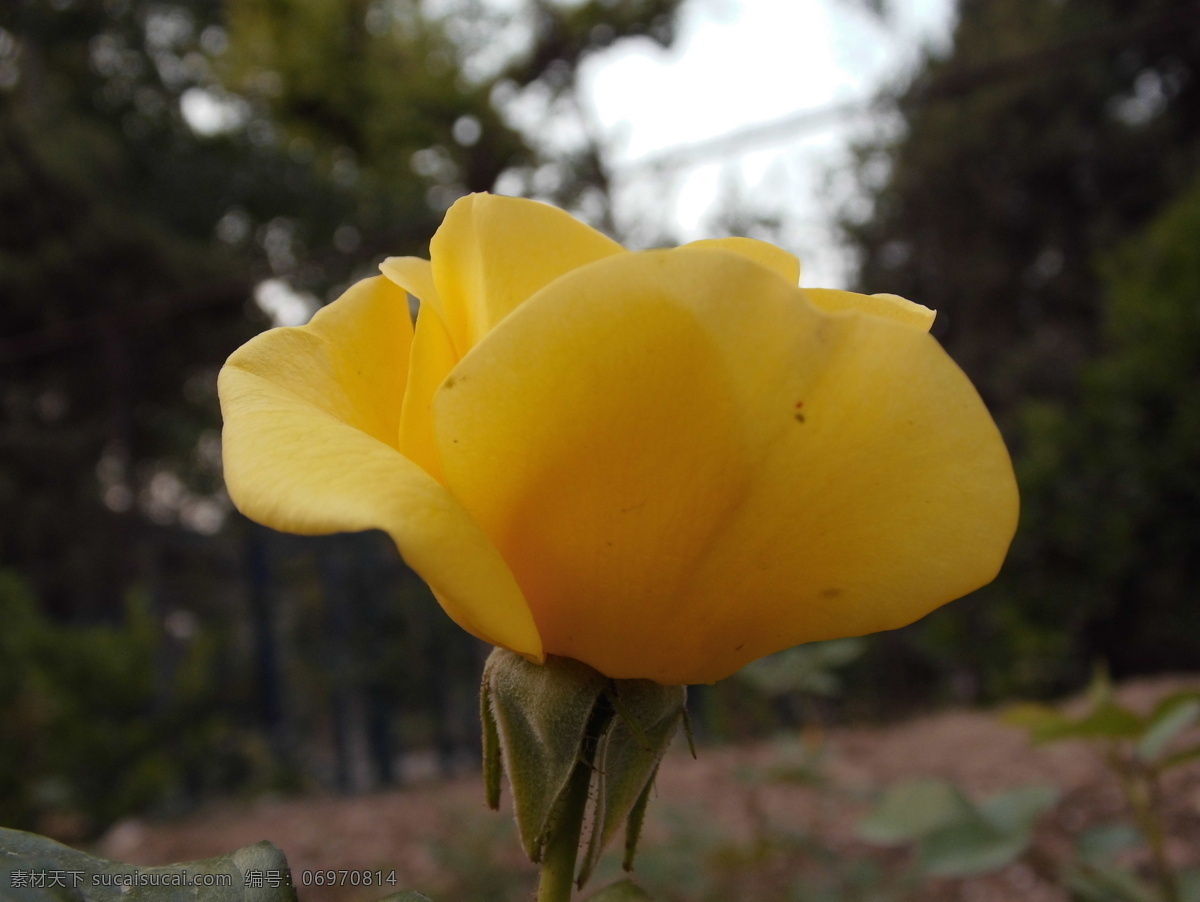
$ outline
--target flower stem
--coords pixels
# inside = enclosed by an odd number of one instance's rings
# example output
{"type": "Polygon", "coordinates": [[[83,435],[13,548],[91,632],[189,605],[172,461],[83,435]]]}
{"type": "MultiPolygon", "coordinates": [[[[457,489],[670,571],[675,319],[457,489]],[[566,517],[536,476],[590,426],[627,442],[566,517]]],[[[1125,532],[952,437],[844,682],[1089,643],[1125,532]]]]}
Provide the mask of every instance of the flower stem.
{"type": "Polygon", "coordinates": [[[598,745],[615,713],[610,697],[607,692],[600,696],[592,712],[579,749],[579,756],[560,800],[549,835],[543,848],[540,879],[536,902],[570,902],[575,877],[576,866],[598,745]]]}
{"type": "Polygon", "coordinates": [[[569,902],[573,888],[576,861],[582,830],[582,824],[588,799],[591,776],[591,764],[581,761],[575,766],[564,794],[556,821],[544,848],[537,897],[537,902],[569,902]]]}

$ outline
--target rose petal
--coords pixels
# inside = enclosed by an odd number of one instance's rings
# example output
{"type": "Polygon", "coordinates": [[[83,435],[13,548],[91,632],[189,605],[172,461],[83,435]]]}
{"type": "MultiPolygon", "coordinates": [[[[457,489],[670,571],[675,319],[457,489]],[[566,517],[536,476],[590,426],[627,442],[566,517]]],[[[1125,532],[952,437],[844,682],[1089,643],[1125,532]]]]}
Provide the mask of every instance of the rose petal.
{"type": "Polygon", "coordinates": [[[460,357],[528,297],[563,274],[595,260],[625,252],[620,245],[561,210],[533,200],[474,193],[455,202],[431,241],[432,269],[436,287],[445,308],[443,317],[455,348],[460,357]]]}
{"type": "Polygon", "coordinates": [[[804,293],[817,307],[828,312],[854,311],[881,316],[928,331],[934,322],[936,311],[893,294],[881,294],[865,295],[841,290],[805,288],[804,293]]]}
{"type": "Polygon", "coordinates": [[[713,249],[730,251],[746,257],[778,273],[793,286],[799,283],[801,268],[800,261],[795,255],[767,242],[741,237],[729,237],[717,239],[705,239],[689,243],[683,247],[695,249],[713,249]]]}
{"type": "Polygon", "coordinates": [[[219,385],[224,421],[223,444],[226,484],[236,506],[251,519],[280,530],[310,535],[380,528],[391,534],[408,563],[429,583],[448,614],[470,633],[540,661],[543,657],[540,640],[524,598],[499,553],[465,511],[443,487],[397,450],[400,412],[412,332],[405,293],[381,276],[355,284],[342,298],[318,312],[307,327],[268,330],[235,352],[220,373],[219,385]]]}
{"type": "Polygon", "coordinates": [[[388,257],[380,264],[379,268],[383,275],[410,294],[419,299],[422,304],[435,308],[444,319],[445,309],[434,283],[432,265],[428,260],[416,257],[388,257]]]}
{"type": "Polygon", "coordinates": [[[405,393],[400,428],[400,451],[440,482],[444,482],[433,431],[432,400],[434,393],[454,367],[458,361],[447,330],[436,309],[431,306],[422,309],[418,315],[413,342],[407,389],[405,393]]]}
{"type": "Polygon", "coordinates": [[[1001,436],[969,381],[930,335],[882,316],[821,313],[773,272],[737,254],[687,248],[614,257],[571,273],[525,303],[465,358],[433,398],[437,440],[447,484],[499,548],[525,592],[547,652],[577,658],[616,678],[647,677],[663,683],[712,682],[758,657],[798,643],[901,626],[993,579],[1015,530],[1018,495],[1001,436]]]}

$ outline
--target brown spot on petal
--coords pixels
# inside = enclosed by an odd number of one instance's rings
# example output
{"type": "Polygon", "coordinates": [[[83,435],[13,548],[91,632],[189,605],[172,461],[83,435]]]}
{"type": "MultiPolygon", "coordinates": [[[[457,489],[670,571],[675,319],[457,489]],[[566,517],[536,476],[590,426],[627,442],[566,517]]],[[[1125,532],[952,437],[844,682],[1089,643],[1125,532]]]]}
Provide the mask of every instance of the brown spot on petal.
{"type": "Polygon", "coordinates": [[[843,594],[843,589],[832,587],[821,590],[820,595],[823,598],[837,598],[843,594]]]}

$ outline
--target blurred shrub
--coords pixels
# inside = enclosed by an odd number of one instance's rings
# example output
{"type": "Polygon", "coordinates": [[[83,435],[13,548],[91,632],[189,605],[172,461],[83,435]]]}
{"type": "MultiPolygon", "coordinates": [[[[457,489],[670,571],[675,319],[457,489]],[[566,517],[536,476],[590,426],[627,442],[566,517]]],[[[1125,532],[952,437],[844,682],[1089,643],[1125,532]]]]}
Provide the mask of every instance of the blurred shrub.
{"type": "Polygon", "coordinates": [[[160,634],[144,600],[135,594],[128,602],[123,622],[115,625],[59,626],[42,615],[24,584],[10,574],[0,571],[0,720],[6,727],[0,735],[0,823],[65,838],[82,838],[130,811],[167,811],[195,801],[202,792],[247,783],[271,774],[267,751],[239,729],[220,708],[214,675],[217,635],[198,631],[184,648],[172,648],[160,634]]]}
{"type": "Polygon", "coordinates": [[[1049,786],[1025,786],[999,793],[980,804],[972,803],[953,783],[935,778],[920,778],[888,787],[874,813],[860,825],[860,834],[868,841],[882,845],[917,843],[916,868],[919,876],[971,877],[995,871],[1017,861],[1030,847],[1037,818],[1058,801],[1058,790],[1049,786]]]}
{"type": "Polygon", "coordinates": [[[1005,717],[1011,723],[1029,728],[1031,739],[1038,744],[1082,739],[1100,753],[1121,788],[1133,825],[1123,822],[1095,825],[1078,836],[1075,858],[1060,867],[1060,880],[1082,902],[1195,902],[1200,899],[1200,868],[1176,868],[1166,850],[1170,834],[1166,820],[1163,778],[1167,773],[1200,760],[1200,746],[1194,729],[1200,721],[1200,690],[1186,689],[1164,696],[1146,716],[1118,704],[1105,669],[1097,669],[1089,688],[1087,709],[1075,716],[1043,705],[1015,705],[1005,717]],[[1143,873],[1122,864],[1117,856],[1123,850],[1144,844],[1150,859],[1143,873]]]}
{"type": "Polygon", "coordinates": [[[1044,401],[1025,406],[1022,423],[1025,450],[1019,471],[1024,489],[1023,538],[1015,548],[1008,584],[1016,629],[1053,630],[1079,670],[1089,649],[1104,649],[1116,673],[1195,667],[1200,620],[1200,458],[1200,308],[1200,178],[1139,235],[1101,262],[1108,287],[1104,326],[1105,350],[1083,370],[1081,395],[1075,404],[1044,401]]]}
{"type": "Polygon", "coordinates": [[[845,209],[845,231],[859,258],[859,288],[909,296],[938,310],[934,333],[980,389],[1011,445],[1022,490],[1023,517],[1013,550],[998,583],[900,633],[873,640],[854,692],[887,686],[886,710],[909,696],[919,703],[935,691],[960,700],[1062,692],[1085,682],[1091,660],[1105,657],[1118,675],[1193,667],[1200,656],[1200,484],[1200,416],[1195,400],[1200,356],[1197,162],[1200,158],[1200,52],[1190,0],[1132,3],[1095,0],[977,0],[959,3],[951,46],[930,53],[891,97],[896,118],[857,149],[857,193],[845,209]]]}
{"type": "Polygon", "coordinates": [[[840,693],[843,687],[836,669],[853,663],[863,653],[865,642],[857,637],[801,645],[755,661],[739,672],[738,677],[773,698],[798,694],[829,697],[840,693]]]}

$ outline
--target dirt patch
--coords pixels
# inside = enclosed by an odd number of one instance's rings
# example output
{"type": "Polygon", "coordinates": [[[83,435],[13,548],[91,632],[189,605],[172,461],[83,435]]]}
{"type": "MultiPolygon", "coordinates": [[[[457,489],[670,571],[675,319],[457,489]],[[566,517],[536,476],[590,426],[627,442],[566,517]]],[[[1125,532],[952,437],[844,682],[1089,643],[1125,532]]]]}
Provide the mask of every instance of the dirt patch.
{"type": "MultiPolygon", "coordinates": [[[[974,799],[1020,785],[1043,784],[1059,787],[1060,801],[1039,825],[1035,854],[1028,860],[974,881],[940,880],[921,888],[921,900],[979,902],[1065,900],[1069,897],[1054,885],[1053,870],[1068,855],[1081,829],[1127,816],[1118,786],[1092,748],[1076,742],[1033,748],[1022,731],[999,723],[993,714],[961,710],[930,715],[882,728],[832,728],[823,737],[825,750],[818,768],[811,767],[801,742],[779,740],[735,747],[703,748],[695,761],[677,744],[663,764],[643,843],[646,867],[669,868],[671,863],[656,848],[672,849],[677,858],[721,856],[770,869],[796,867],[797,858],[764,854],[779,835],[818,837],[823,847],[848,862],[872,858],[886,865],[902,860],[904,852],[881,852],[862,843],[855,826],[870,807],[874,792],[891,783],[916,776],[948,777],[974,799]]],[[[367,796],[258,801],[252,804],[220,803],[179,823],[122,822],[101,839],[99,854],[132,863],[157,864],[210,856],[267,838],[283,849],[299,881],[320,871],[395,871],[399,889],[416,888],[448,900],[523,899],[533,886],[534,868],[521,858],[509,815],[485,810],[481,779],[472,777],[367,796]]],[[[1176,769],[1167,784],[1168,854],[1177,865],[1200,865],[1200,764],[1176,769]]],[[[1144,710],[1165,694],[1184,687],[1200,688],[1200,677],[1135,681],[1120,689],[1122,702],[1144,710]]],[[[300,894],[303,902],[345,902],[382,896],[380,889],[304,886],[300,894]]],[[[714,899],[708,890],[691,897],[681,888],[679,898],[714,899]]],[[[773,898],[749,895],[743,888],[735,898],[773,898]]]]}

